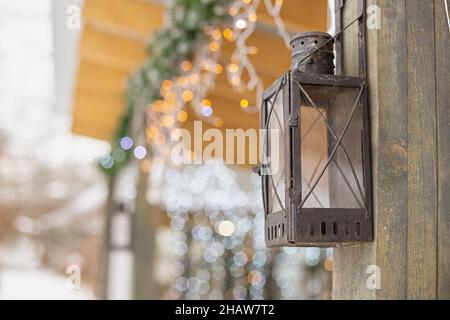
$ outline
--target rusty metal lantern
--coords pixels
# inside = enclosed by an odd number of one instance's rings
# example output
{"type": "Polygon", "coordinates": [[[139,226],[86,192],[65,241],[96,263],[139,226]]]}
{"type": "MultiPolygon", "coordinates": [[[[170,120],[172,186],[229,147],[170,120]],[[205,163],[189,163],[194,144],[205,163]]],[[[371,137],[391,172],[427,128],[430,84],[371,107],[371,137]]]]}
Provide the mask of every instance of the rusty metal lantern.
{"type": "Polygon", "coordinates": [[[369,115],[367,99],[367,88],[365,72],[365,43],[363,17],[362,13],[358,20],[360,33],[360,76],[334,75],[334,43],[337,38],[323,32],[312,32],[297,34],[292,40],[292,68],[264,92],[261,113],[261,124],[263,131],[263,162],[259,170],[263,180],[263,199],[265,211],[265,237],[267,246],[322,246],[327,247],[373,241],[373,224],[371,192],[369,115]]]}

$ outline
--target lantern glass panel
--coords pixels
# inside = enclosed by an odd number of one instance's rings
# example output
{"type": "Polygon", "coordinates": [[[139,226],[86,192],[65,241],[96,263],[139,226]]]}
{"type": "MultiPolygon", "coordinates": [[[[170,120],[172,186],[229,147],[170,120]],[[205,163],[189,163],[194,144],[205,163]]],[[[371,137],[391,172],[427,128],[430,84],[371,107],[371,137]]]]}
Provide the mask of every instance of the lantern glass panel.
{"type": "Polygon", "coordinates": [[[300,110],[301,170],[302,189],[301,208],[365,208],[365,193],[363,179],[363,159],[362,155],[363,127],[363,116],[360,96],[361,88],[317,85],[299,85],[301,100],[300,110]]]}
{"type": "Polygon", "coordinates": [[[271,97],[265,100],[265,105],[267,129],[265,133],[264,154],[266,158],[267,170],[266,182],[268,189],[268,214],[283,211],[285,210],[285,196],[286,192],[285,181],[285,140],[284,135],[285,125],[285,121],[283,109],[283,96],[284,98],[283,88],[275,92],[271,97]]]}

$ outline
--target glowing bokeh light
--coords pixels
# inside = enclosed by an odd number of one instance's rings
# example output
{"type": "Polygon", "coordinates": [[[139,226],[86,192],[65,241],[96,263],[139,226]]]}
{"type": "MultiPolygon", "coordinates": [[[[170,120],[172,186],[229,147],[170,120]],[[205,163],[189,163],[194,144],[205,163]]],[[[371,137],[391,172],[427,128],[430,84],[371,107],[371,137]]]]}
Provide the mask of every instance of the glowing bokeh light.
{"type": "Polygon", "coordinates": [[[125,137],[123,137],[120,141],[120,145],[122,149],[126,150],[130,150],[133,146],[134,142],[133,139],[127,136],[125,137]]]}
{"type": "Polygon", "coordinates": [[[233,222],[226,220],[221,222],[220,222],[218,226],[218,231],[220,235],[227,237],[231,236],[234,232],[235,230],[235,226],[233,222]]]}
{"type": "Polygon", "coordinates": [[[134,154],[135,158],[140,159],[144,159],[146,157],[147,153],[147,151],[145,147],[141,146],[137,146],[134,150],[134,154]]]}
{"type": "Polygon", "coordinates": [[[202,111],[202,115],[206,117],[210,117],[213,113],[213,109],[211,107],[207,106],[203,106],[202,111]]]}

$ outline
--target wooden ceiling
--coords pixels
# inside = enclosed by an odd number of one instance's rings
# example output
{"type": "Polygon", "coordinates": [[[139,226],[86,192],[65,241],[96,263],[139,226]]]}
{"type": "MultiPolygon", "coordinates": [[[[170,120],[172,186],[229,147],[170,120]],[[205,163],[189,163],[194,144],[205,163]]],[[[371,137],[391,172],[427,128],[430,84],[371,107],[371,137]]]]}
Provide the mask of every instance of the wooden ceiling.
{"type": "MultiPolygon", "coordinates": [[[[145,44],[154,32],[164,24],[164,7],[159,2],[146,0],[86,0],[83,11],[84,26],[79,47],[79,60],[73,108],[73,116],[72,133],[105,140],[111,140],[119,118],[124,110],[123,95],[129,75],[146,59],[145,44]]],[[[272,20],[261,4],[258,14],[258,28],[247,43],[258,48],[258,53],[250,57],[266,87],[290,67],[290,53],[277,33],[272,20]]],[[[245,98],[254,103],[255,93],[238,93],[233,91],[223,72],[218,78],[208,98],[213,103],[215,115],[223,119],[223,128],[259,128],[258,113],[246,113],[240,106],[240,99],[245,98]]],[[[310,30],[325,31],[327,27],[327,0],[284,0],[281,16],[289,32],[294,33],[310,30]]],[[[234,44],[226,41],[220,61],[224,66],[229,62],[234,44]]],[[[183,125],[187,128],[191,128],[195,115],[189,111],[189,120],[183,125]]]]}

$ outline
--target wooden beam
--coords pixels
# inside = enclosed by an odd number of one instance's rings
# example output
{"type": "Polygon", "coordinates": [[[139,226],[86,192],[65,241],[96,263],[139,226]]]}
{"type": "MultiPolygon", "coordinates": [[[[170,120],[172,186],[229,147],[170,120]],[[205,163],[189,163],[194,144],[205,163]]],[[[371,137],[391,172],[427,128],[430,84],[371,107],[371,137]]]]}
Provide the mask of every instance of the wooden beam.
{"type": "Polygon", "coordinates": [[[117,93],[122,93],[126,87],[128,76],[128,74],[122,71],[109,68],[87,60],[81,60],[79,66],[77,81],[77,87],[86,90],[92,90],[93,87],[97,93],[105,95],[117,95],[117,93]]]}
{"type": "Polygon", "coordinates": [[[436,87],[437,121],[437,148],[438,164],[437,162],[438,192],[437,202],[438,208],[438,265],[437,294],[439,299],[450,299],[450,195],[450,113],[448,109],[450,98],[450,89],[449,79],[450,61],[448,53],[450,46],[450,39],[448,27],[448,22],[443,1],[435,1],[435,31],[436,59],[436,87]]]}
{"type": "Polygon", "coordinates": [[[377,31],[369,31],[369,91],[371,98],[370,104],[372,109],[373,172],[374,182],[374,208],[376,223],[376,265],[381,267],[381,289],[376,291],[377,299],[406,299],[406,283],[407,275],[406,271],[407,259],[406,245],[407,241],[407,197],[407,160],[408,156],[407,147],[407,56],[406,25],[406,1],[384,3],[380,9],[391,14],[381,14],[383,27],[389,24],[390,28],[382,28],[377,31]],[[397,75],[393,81],[387,81],[393,73],[397,75]]]}
{"type": "Polygon", "coordinates": [[[436,299],[437,259],[437,217],[436,168],[437,164],[436,151],[436,96],[435,67],[434,6],[434,0],[424,0],[422,1],[408,1],[406,7],[407,22],[408,68],[408,157],[408,230],[407,237],[408,241],[407,288],[407,299],[436,299]]]}
{"type": "Polygon", "coordinates": [[[77,94],[75,99],[74,108],[74,113],[80,110],[84,110],[87,112],[91,111],[94,113],[102,114],[105,116],[116,119],[122,115],[124,111],[124,106],[123,99],[113,99],[102,97],[101,95],[81,94],[77,94]]]}
{"type": "MultiPolygon", "coordinates": [[[[450,188],[446,176],[449,171],[449,142],[448,91],[449,84],[447,50],[449,43],[446,19],[440,1],[426,0],[422,1],[375,1],[381,11],[382,25],[381,30],[370,30],[367,44],[369,64],[368,77],[371,111],[374,209],[376,239],[374,243],[347,248],[336,248],[334,256],[333,297],[340,299],[425,299],[446,298],[450,296],[449,276],[450,272],[449,253],[450,241],[448,199],[450,188]],[[381,277],[381,289],[366,285],[378,276],[381,277]]],[[[344,72],[351,68],[353,52],[347,43],[356,41],[355,35],[347,34],[344,38],[344,72]]],[[[347,4],[345,10],[350,10],[347,4]]]]}
{"type": "MultiPolygon", "coordinates": [[[[333,299],[372,299],[375,293],[366,287],[366,271],[368,266],[376,263],[367,263],[374,260],[373,244],[367,244],[366,245],[338,248],[334,248],[333,261],[334,272],[333,275],[333,299]]],[[[358,45],[357,26],[353,26],[346,31],[343,38],[343,73],[349,75],[358,75],[358,45]]],[[[343,25],[347,24],[355,18],[357,10],[357,1],[346,2],[345,10],[343,13],[343,25]]]]}
{"type": "Polygon", "coordinates": [[[80,53],[81,59],[93,61],[112,69],[116,69],[127,72],[133,71],[147,56],[143,43],[129,38],[104,32],[97,29],[88,23],[84,29],[80,44],[80,53]]]}
{"type": "Polygon", "coordinates": [[[108,28],[108,27],[123,32],[129,32],[130,36],[134,34],[141,37],[145,38],[151,35],[156,26],[162,25],[165,10],[164,6],[160,4],[135,0],[87,0],[84,6],[83,17],[86,22],[90,23],[94,22],[108,28]]]}
{"type": "Polygon", "coordinates": [[[83,119],[76,119],[74,118],[72,122],[71,131],[74,134],[78,135],[85,136],[101,140],[111,141],[112,137],[113,129],[109,128],[107,129],[98,127],[94,124],[92,122],[86,121],[83,119]]]}

